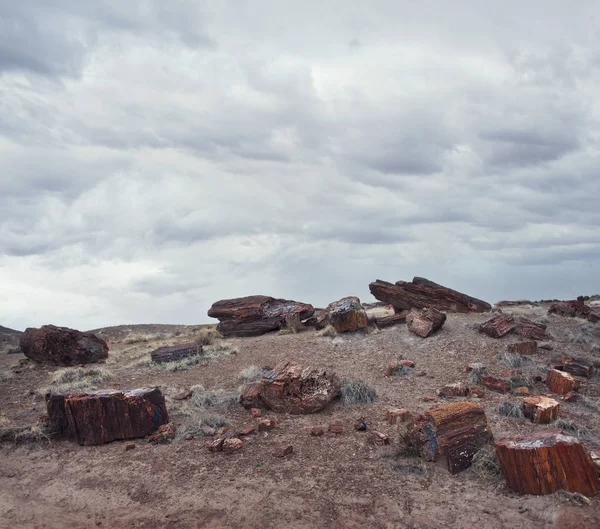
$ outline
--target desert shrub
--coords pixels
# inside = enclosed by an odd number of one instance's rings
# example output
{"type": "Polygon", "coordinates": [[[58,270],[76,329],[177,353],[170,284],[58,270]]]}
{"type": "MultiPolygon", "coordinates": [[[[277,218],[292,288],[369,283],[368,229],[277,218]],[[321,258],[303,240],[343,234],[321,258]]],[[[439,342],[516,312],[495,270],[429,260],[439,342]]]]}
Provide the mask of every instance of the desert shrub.
{"type": "Polygon", "coordinates": [[[326,327],[316,332],[315,335],[321,337],[336,337],[338,333],[337,332],[335,328],[331,325],[327,325],[326,327]]]}
{"type": "Polygon", "coordinates": [[[204,358],[210,360],[214,360],[222,356],[231,355],[235,355],[239,353],[238,349],[227,342],[220,342],[215,344],[210,345],[204,348],[203,352],[204,358]]]}
{"type": "Polygon", "coordinates": [[[524,415],[521,406],[510,402],[504,402],[498,407],[498,412],[501,416],[520,419],[524,417],[524,415]]]}
{"type": "Polygon", "coordinates": [[[11,347],[6,350],[6,354],[19,354],[22,352],[19,346],[13,346],[15,347],[11,347]]]}
{"type": "Polygon", "coordinates": [[[578,402],[579,405],[586,408],[596,412],[600,413],[600,405],[597,400],[581,395],[578,402]]]}
{"type": "Polygon", "coordinates": [[[494,448],[492,445],[486,445],[476,453],[473,458],[471,468],[474,474],[480,478],[487,480],[496,480],[502,476],[502,469],[494,448]]]}
{"type": "Polygon", "coordinates": [[[486,370],[484,366],[473,366],[473,369],[469,373],[467,379],[467,383],[471,386],[476,386],[480,385],[481,381],[481,377],[485,375],[486,370]]]}
{"type": "Polygon", "coordinates": [[[600,356],[600,344],[595,344],[591,346],[591,354],[595,356],[600,356]]]}
{"type": "Polygon", "coordinates": [[[580,493],[575,492],[571,492],[563,490],[558,490],[554,495],[558,500],[564,503],[569,503],[580,506],[585,506],[590,505],[590,500],[584,495],[580,493]]]}
{"type": "Polygon", "coordinates": [[[158,363],[153,362],[150,364],[153,370],[158,371],[170,372],[185,371],[205,361],[203,355],[197,354],[189,356],[177,361],[158,363]]]}
{"type": "Polygon", "coordinates": [[[206,390],[201,386],[192,386],[193,394],[189,403],[197,408],[225,408],[239,405],[240,392],[236,390],[227,390],[223,389],[211,390],[206,390]]]}
{"type": "Polygon", "coordinates": [[[503,352],[495,356],[496,361],[503,366],[509,369],[516,369],[521,367],[525,364],[532,362],[532,359],[527,356],[516,353],[503,352]]]}
{"type": "Polygon", "coordinates": [[[0,444],[4,443],[25,444],[43,442],[51,443],[51,434],[48,427],[46,425],[38,424],[25,427],[0,427],[0,444]]]}
{"type": "Polygon", "coordinates": [[[172,335],[169,333],[150,333],[146,334],[138,333],[134,333],[126,337],[123,341],[123,343],[128,344],[132,344],[152,342],[169,338],[172,335]]]}
{"type": "Polygon", "coordinates": [[[372,387],[360,381],[350,379],[346,379],[342,382],[341,393],[341,400],[346,405],[370,404],[374,402],[377,398],[376,390],[372,387]]]}
{"type": "Polygon", "coordinates": [[[258,366],[252,365],[242,370],[238,376],[238,379],[243,382],[246,383],[258,382],[263,378],[264,370],[258,366]]]}
{"type": "Polygon", "coordinates": [[[208,328],[203,328],[198,331],[195,336],[197,344],[204,347],[210,345],[214,344],[216,339],[222,338],[222,336],[219,332],[214,329],[208,328]]]}
{"type": "Polygon", "coordinates": [[[279,334],[295,334],[304,328],[303,327],[300,317],[299,313],[293,313],[286,316],[279,332],[279,334]]]}

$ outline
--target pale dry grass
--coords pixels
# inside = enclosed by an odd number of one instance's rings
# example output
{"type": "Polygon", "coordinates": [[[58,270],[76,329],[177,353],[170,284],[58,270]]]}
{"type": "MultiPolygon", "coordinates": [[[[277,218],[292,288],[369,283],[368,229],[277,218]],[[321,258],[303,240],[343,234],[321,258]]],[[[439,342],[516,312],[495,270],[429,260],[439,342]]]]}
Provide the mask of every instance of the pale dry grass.
{"type": "Polygon", "coordinates": [[[473,457],[471,468],[473,473],[480,478],[485,480],[492,481],[499,480],[502,476],[502,469],[494,448],[493,445],[485,445],[473,457]]]}
{"type": "Polygon", "coordinates": [[[88,368],[66,368],[57,370],[52,374],[50,385],[39,387],[36,391],[36,395],[42,397],[49,393],[70,393],[95,389],[103,383],[111,380],[115,377],[111,370],[101,367],[90,367],[88,368]]]}
{"type": "Polygon", "coordinates": [[[258,366],[254,365],[251,365],[241,371],[238,376],[239,380],[245,383],[250,383],[257,382],[261,380],[264,374],[264,370],[258,366]]]}
{"type": "Polygon", "coordinates": [[[377,394],[376,389],[363,382],[351,379],[346,379],[342,381],[341,394],[341,399],[344,405],[349,405],[372,404],[377,398],[377,394]]]}
{"type": "Polygon", "coordinates": [[[338,333],[337,332],[335,328],[331,325],[327,325],[326,327],[320,330],[315,332],[315,336],[322,337],[336,337],[338,333]]]}

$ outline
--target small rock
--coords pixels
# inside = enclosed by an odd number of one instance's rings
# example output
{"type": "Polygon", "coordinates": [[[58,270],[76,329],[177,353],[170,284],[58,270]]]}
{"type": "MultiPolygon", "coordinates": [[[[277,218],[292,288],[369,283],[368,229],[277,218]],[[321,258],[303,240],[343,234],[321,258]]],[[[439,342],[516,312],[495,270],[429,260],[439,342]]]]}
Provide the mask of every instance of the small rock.
{"type": "Polygon", "coordinates": [[[124,451],[129,451],[135,449],[136,446],[134,442],[129,441],[124,444],[124,451]]]}
{"type": "Polygon", "coordinates": [[[539,349],[548,350],[550,351],[554,349],[554,348],[552,344],[547,342],[543,342],[545,343],[540,343],[538,346],[539,349]]]}
{"type": "Polygon", "coordinates": [[[470,389],[470,396],[476,398],[484,398],[485,393],[483,388],[479,386],[471,386],[470,389]]]}
{"type": "Polygon", "coordinates": [[[184,436],[184,440],[189,441],[194,439],[194,435],[188,433],[184,436]]]}
{"type": "Polygon", "coordinates": [[[159,426],[158,431],[149,438],[149,442],[157,444],[163,444],[167,443],[175,438],[176,428],[173,423],[163,424],[164,425],[159,426]]]}
{"type": "Polygon", "coordinates": [[[390,425],[398,424],[396,423],[400,422],[405,422],[409,420],[410,416],[410,412],[406,409],[397,408],[387,409],[386,418],[390,425]]]}
{"type": "Polygon", "coordinates": [[[528,388],[524,386],[523,387],[519,387],[514,390],[513,394],[516,396],[529,396],[529,388],[528,388]]]}
{"type": "Polygon", "coordinates": [[[427,375],[426,371],[419,371],[417,374],[418,377],[422,377],[427,375]]]}
{"type": "Polygon", "coordinates": [[[176,400],[184,400],[188,399],[193,395],[193,391],[192,390],[188,390],[173,398],[176,400]]]}
{"type": "Polygon", "coordinates": [[[375,444],[382,445],[389,445],[390,443],[389,437],[387,434],[373,430],[369,432],[370,434],[370,438],[375,444]]]}
{"type": "Polygon", "coordinates": [[[276,424],[274,419],[264,418],[258,420],[257,425],[258,425],[258,429],[260,432],[269,431],[274,429],[276,424]]]}
{"type": "Polygon", "coordinates": [[[426,402],[435,402],[437,399],[435,397],[431,396],[425,396],[424,398],[423,396],[423,401],[426,402]]]}
{"type": "Polygon", "coordinates": [[[333,423],[329,425],[329,432],[338,435],[343,433],[343,425],[340,423],[333,423]]]}
{"type": "Polygon", "coordinates": [[[215,436],[216,432],[217,431],[213,428],[207,425],[203,425],[201,428],[201,430],[204,436],[206,436],[210,437],[215,436]]]}
{"type": "Polygon", "coordinates": [[[389,359],[386,365],[385,372],[385,376],[394,376],[399,369],[400,368],[400,364],[398,360],[396,359],[389,359]]]}
{"type": "Polygon", "coordinates": [[[576,392],[572,391],[565,394],[562,398],[562,400],[566,402],[576,402],[580,399],[580,395],[576,392]]]}
{"type": "Polygon", "coordinates": [[[261,417],[262,412],[261,411],[260,409],[256,408],[251,408],[250,412],[251,412],[252,417],[257,418],[261,417]]]}
{"type": "Polygon", "coordinates": [[[239,436],[247,436],[255,433],[257,429],[256,430],[256,426],[252,425],[248,425],[239,430],[240,431],[236,434],[239,436]]]}
{"type": "Polygon", "coordinates": [[[206,367],[208,366],[208,362],[203,362],[199,365],[201,365],[201,367],[206,367]]]}
{"type": "Polygon", "coordinates": [[[313,427],[311,430],[310,435],[313,436],[322,436],[324,433],[324,429],[321,427],[313,427]]]}
{"type": "Polygon", "coordinates": [[[276,451],[275,455],[278,457],[285,457],[293,453],[294,449],[292,445],[289,445],[276,451]]]}
{"type": "Polygon", "coordinates": [[[412,368],[415,368],[415,362],[410,360],[405,359],[400,361],[400,366],[412,368]]]}
{"type": "Polygon", "coordinates": [[[225,439],[226,438],[219,438],[212,441],[207,445],[210,452],[220,452],[223,450],[223,446],[225,439]]]}
{"type": "Polygon", "coordinates": [[[223,452],[230,454],[241,449],[243,446],[243,441],[238,438],[232,437],[233,438],[228,438],[224,440],[222,450],[223,448],[223,452]]]}
{"type": "Polygon", "coordinates": [[[360,418],[355,421],[354,428],[357,431],[366,431],[367,429],[367,423],[365,419],[364,418],[360,418]]]}
{"type": "Polygon", "coordinates": [[[510,385],[507,381],[500,379],[496,377],[488,376],[482,376],[481,379],[481,385],[491,390],[496,391],[502,393],[508,393],[510,390],[510,385]]]}
{"type": "Polygon", "coordinates": [[[466,371],[467,373],[473,371],[474,369],[477,370],[482,371],[486,368],[485,367],[483,363],[469,363],[465,369],[465,373],[466,371]]]}
{"type": "Polygon", "coordinates": [[[464,383],[458,382],[459,383],[448,384],[439,389],[437,393],[439,397],[452,397],[467,396],[469,393],[469,388],[464,383]]]}

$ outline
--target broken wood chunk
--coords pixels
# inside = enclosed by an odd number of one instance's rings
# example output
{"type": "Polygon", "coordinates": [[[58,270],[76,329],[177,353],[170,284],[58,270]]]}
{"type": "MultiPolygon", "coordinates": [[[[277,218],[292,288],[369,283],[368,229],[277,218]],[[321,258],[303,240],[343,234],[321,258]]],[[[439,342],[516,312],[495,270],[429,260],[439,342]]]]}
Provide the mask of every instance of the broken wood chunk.
{"type": "Polygon", "coordinates": [[[407,314],[408,316],[408,311],[404,311],[388,316],[374,319],[374,321],[377,328],[381,329],[406,322],[407,314]]]}
{"type": "Polygon", "coordinates": [[[511,344],[509,344],[507,348],[509,353],[515,353],[523,355],[534,355],[537,351],[537,341],[527,341],[525,342],[518,342],[511,344]]]}
{"type": "Polygon", "coordinates": [[[561,395],[565,395],[570,392],[577,390],[580,385],[579,381],[575,379],[572,375],[566,372],[555,369],[550,369],[547,373],[546,384],[552,393],[555,393],[561,395]]]}
{"type": "Polygon", "coordinates": [[[500,338],[513,331],[516,327],[515,321],[512,316],[498,315],[481,324],[479,331],[493,338],[500,338]]]}
{"type": "Polygon", "coordinates": [[[547,325],[543,324],[537,323],[529,319],[524,317],[520,317],[517,321],[516,328],[516,333],[520,336],[529,340],[543,340],[546,336],[547,325]]]}
{"type": "Polygon", "coordinates": [[[444,386],[438,390],[437,395],[441,397],[463,397],[469,395],[469,388],[464,383],[458,382],[459,383],[448,384],[444,386]]]}
{"type": "Polygon", "coordinates": [[[593,374],[593,364],[584,359],[563,354],[558,357],[552,359],[552,367],[561,371],[567,372],[573,375],[587,378],[591,378],[593,374]]]}
{"type": "Polygon", "coordinates": [[[508,393],[510,390],[510,383],[505,380],[496,377],[490,376],[482,376],[480,384],[485,387],[493,391],[501,393],[508,393]]]}
{"type": "Polygon", "coordinates": [[[548,424],[557,419],[559,411],[559,403],[554,399],[542,396],[535,396],[531,397],[523,398],[522,404],[523,414],[533,422],[539,424],[548,424]]]}
{"type": "Polygon", "coordinates": [[[426,338],[440,329],[444,324],[446,320],[446,314],[432,308],[426,308],[422,309],[412,309],[406,319],[408,329],[415,334],[423,338],[426,338]]]}

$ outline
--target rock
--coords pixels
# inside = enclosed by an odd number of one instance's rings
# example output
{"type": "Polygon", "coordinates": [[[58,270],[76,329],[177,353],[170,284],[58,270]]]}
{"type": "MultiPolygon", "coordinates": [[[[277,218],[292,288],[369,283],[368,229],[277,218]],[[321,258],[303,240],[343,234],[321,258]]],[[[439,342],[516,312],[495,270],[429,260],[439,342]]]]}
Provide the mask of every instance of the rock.
{"type": "Polygon", "coordinates": [[[387,410],[386,417],[387,421],[390,425],[394,425],[400,422],[405,422],[409,420],[411,416],[410,412],[406,409],[400,408],[393,408],[387,410]]]}
{"type": "Polygon", "coordinates": [[[420,450],[421,457],[429,461],[443,460],[450,473],[455,474],[469,467],[475,454],[485,445],[493,441],[493,437],[487,422],[485,412],[479,405],[469,402],[458,402],[432,408],[415,419],[412,429],[407,437],[412,445],[420,450]]]}
{"type": "Polygon", "coordinates": [[[311,430],[310,435],[313,436],[322,436],[324,433],[324,429],[321,427],[313,427],[311,430]]]}
{"type": "Polygon", "coordinates": [[[551,369],[547,371],[546,380],[546,384],[552,393],[563,395],[575,391],[579,389],[580,383],[573,376],[566,372],[555,369],[551,369]]]}
{"type": "Polygon", "coordinates": [[[220,437],[224,436],[229,433],[230,428],[226,426],[223,426],[217,430],[215,435],[219,436],[220,437]]]}
{"type": "Polygon", "coordinates": [[[368,321],[366,312],[362,306],[358,297],[349,296],[331,303],[328,306],[319,316],[319,322],[317,327],[324,327],[328,324],[332,325],[338,333],[345,332],[354,332],[367,327],[368,321]]]}
{"type": "Polygon", "coordinates": [[[237,436],[247,436],[256,433],[257,429],[257,427],[253,425],[247,425],[243,427],[237,432],[237,436]]]}
{"type": "Polygon", "coordinates": [[[498,315],[481,324],[479,331],[493,338],[500,338],[513,331],[516,327],[516,326],[513,316],[498,315]]]}
{"type": "Polygon", "coordinates": [[[261,432],[269,431],[274,429],[276,425],[276,423],[274,419],[267,418],[263,418],[257,420],[258,430],[261,432]]]}
{"type": "Polygon", "coordinates": [[[415,277],[411,282],[399,281],[394,284],[385,281],[377,280],[369,285],[372,295],[379,300],[392,305],[397,313],[404,310],[428,308],[433,308],[440,311],[461,312],[465,313],[472,312],[485,312],[491,310],[491,305],[485,302],[445,287],[423,278],[415,277]]]}
{"type": "Polygon", "coordinates": [[[261,415],[262,413],[260,409],[256,408],[251,408],[250,410],[252,417],[257,418],[261,417],[261,415]]]}
{"type": "Polygon", "coordinates": [[[184,440],[186,441],[190,441],[194,439],[194,435],[190,434],[185,434],[184,436],[184,440]]]}
{"type": "Polygon", "coordinates": [[[222,446],[222,450],[224,453],[231,454],[235,452],[240,450],[243,446],[243,441],[238,438],[232,437],[230,438],[226,438],[223,442],[222,446]]]}
{"type": "Polygon", "coordinates": [[[201,345],[194,343],[187,343],[174,346],[168,346],[160,347],[151,353],[151,360],[155,363],[164,363],[178,361],[188,357],[202,354],[203,349],[201,345]]]}
{"type": "Polygon", "coordinates": [[[99,362],[107,359],[109,349],[105,341],[92,334],[64,327],[57,327],[53,325],[46,325],[39,328],[29,328],[20,336],[20,348],[24,355],[34,361],[40,363],[63,366],[69,366],[99,362]]]}
{"type": "Polygon", "coordinates": [[[272,411],[294,414],[308,414],[320,411],[326,407],[328,403],[340,393],[341,383],[337,375],[321,370],[313,369],[309,367],[305,368],[293,361],[281,363],[263,377],[261,384],[261,399],[272,411]]]}
{"type": "Polygon", "coordinates": [[[189,399],[193,395],[193,391],[192,390],[188,390],[174,397],[175,400],[185,400],[189,399]]]}
{"type": "Polygon", "coordinates": [[[223,336],[258,336],[270,331],[280,329],[284,324],[287,316],[297,314],[300,320],[308,319],[315,313],[312,305],[289,300],[277,299],[267,296],[249,296],[247,297],[224,300],[214,303],[208,312],[208,316],[219,319],[218,330],[223,336]]]}
{"type": "Polygon", "coordinates": [[[293,445],[288,445],[290,446],[283,447],[276,451],[275,455],[278,457],[282,458],[292,454],[294,450],[293,445]]]}
{"type": "Polygon", "coordinates": [[[593,374],[593,364],[583,359],[563,354],[556,358],[552,358],[552,368],[567,372],[573,375],[587,378],[591,378],[593,374]]]}
{"type": "Polygon", "coordinates": [[[173,423],[170,423],[159,426],[158,431],[150,437],[149,442],[157,444],[163,444],[167,443],[175,438],[176,431],[176,427],[173,423]]]}
{"type": "Polygon", "coordinates": [[[419,371],[417,374],[418,377],[422,377],[427,375],[426,371],[419,371]]]}
{"type": "Polygon", "coordinates": [[[409,330],[420,337],[425,338],[438,331],[444,324],[446,320],[446,315],[434,308],[426,308],[422,309],[412,309],[407,318],[407,326],[409,330]]]}
{"type": "Polygon", "coordinates": [[[519,387],[514,390],[513,393],[516,396],[529,396],[529,388],[525,386],[521,386],[523,387],[519,387]]]}
{"type": "Polygon", "coordinates": [[[596,312],[589,306],[585,305],[583,296],[579,296],[576,300],[565,301],[553,304],[548,310],[548,314],[555,314],[567,317],[576,317],[586,319],[592,323],[596,323],[600,322],[600,314],[596,312]]]}
{"type": "Polygon", "coordinates": [[[485,394],[484,389],[479,386],[471,386],[470,389],[470,396],[474,398],[484,398],[485,394]]]}
{"type": "Polygon", "coordinates": [[[538,345],[538,349],[549,350],[547,351],[552,351],[554,348],[552,344],[547,342],[545,342],[538,345]]]}
{"type": "Polygon", "coordinates": [[[500,379],[496,377],[490,376],[481,376],[481,385],[493,391],[501,393],[508,393],[510,390],[510,384],[505,380],[500,379]]]}
{"type": "Polygon", "coordinates": [[[554,421],[558,417],[559,409],[559,403],[553,399],[542,396],[534,396],[523,399],[522,404],[523,414],[534,423],[539,424],[548,424],[554,421]]]}
{"type": "Polygon", "coordinates": [[[242,389],[240,396],[240,403],[244,408],[249,409],[256,409],[262,404],[261,391],[261,382],[246,384],[242,389]]]}
{"type": "Polygon", "coordinates": [[[423,396],[423,401],[426,402],[435,402],[437,401],[436,397],[430,396],[425,396],[424,398],[423,396]]]}
{"type": "Polygon", "coordinates": [[[469,395],[469,388],[464,383],[458,382],[459,383],[448,384],[439,389],[437,393],[439,397],[463,397],[469,395]]]}
{"type": "Polygon", "coordinates": [[[573,403],[579,401],[580,397],[580,396],[577,392],[571,391],[564,395],[562,398],[565,402],[571,402],[573,403]]]}
{"type": "Polygon", "coordinates": [[[328,429],[330,433],[332,433],[338,435],[342,434],[344,429],[342,424],[340,423],[334,423],[330,424],[328,429]]]}
{"type": "Polygon", "coordinates": [[[409,311],[403,311],[386,317],[376,318],[374,321],[377,328],[381,329],[389,327],[394,325],[401,324],[405,323],[409,311]]]}
{"type": "Polygon", "coordinates": [[[537,342],[533,341],[528,341],[526,342],[520,342],[509,344],[507,348],[509,353],[514,353],[524,355],[534,355],[537,351],[537,342]]]}
{"type": "Polygon", "coordinates": [[[398,359],[393,358],[389,360],[388,359],[385,370],[385,376],[395,376],[396,374],[400,368],[400,363],[398,359]]]}
{"type": "Polygon", "coordinates": [[[517,319],[516,329],[516,333],[523,338],[530,340],[542,340],[546,338],[547,325],[537,323],[525,317],[521,317],[517,319]]]}
{"type": "Polygon", "coordinates": [[[59,394],[50,394],[46,396],[47,409],[50,422],[54,431],[60,435],[74,440],[82,445],[96,445],[118,440],[145,437],[169,421],[164,398],[159,389],[137,389],[132,391],[102,390],[92,391],[85,393],[59,394]]]}
{"type": "Polygon", "coordinates": [[[136,446],[134,442],[129,441],[124,444],[124,451],[129,451],[135,449],[136,446]]]}
{"type": "Polygon", "coordinates": [[[360,418],[355,421],[354,426],[355,431],[366,431],[367,429],[367,423],[365,419],[364,418],[360,418]]]}
{"type": "Polygon", "coordinates": [[[227,438],[221,437],[220,437],[208,443],[207,447],[208,447],[209,451],[214,452],[220,452],[223,450],[223,446],[226,439],[227,438]]]}
{"type": "Polygon", "coordinates": [[[374,444],[381,445],[388,445],[390,444],[390,440],[388,435],[384,433],[377,431],[371,430],[369,433],[369,438],[374,444]]]}
{"type": "Polygon", "coordinates": [[[206,436],[210,437],[215,436],[216,432],[215,428],[211,427],[207,425],[203,425],[201,428],[201,430],[204,436],[206,436]]]}
{"type": "Polygon", "coordinates": [[[465,369],[465,372],[469,373],[470,372],[474,370],[480,371],[480,372],[485,370],[486,368],[484,364],[482,363],[469,363],[465,369]]]}
{"type": "Polygon", "coordinates": [[[597,492],[600,486],[597,472],[590,455],[577,438],[556,429],[547,429],[522,437],[507,438],[496,442],[496,450],[508,488],[518,493],[537,495],[551,494],[559,490],[564,490],[592,496],[597,492]]]}
{"type": "Polygon", "coordinates": [[[415,362],[410,360],[404,359],[399,362],[400,366],[403,367],[411,368],[415,368],[416,366],[415,362]]]}

